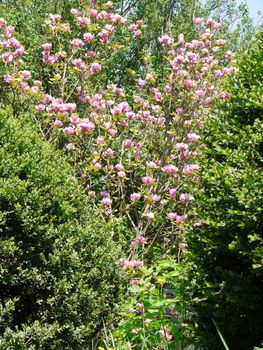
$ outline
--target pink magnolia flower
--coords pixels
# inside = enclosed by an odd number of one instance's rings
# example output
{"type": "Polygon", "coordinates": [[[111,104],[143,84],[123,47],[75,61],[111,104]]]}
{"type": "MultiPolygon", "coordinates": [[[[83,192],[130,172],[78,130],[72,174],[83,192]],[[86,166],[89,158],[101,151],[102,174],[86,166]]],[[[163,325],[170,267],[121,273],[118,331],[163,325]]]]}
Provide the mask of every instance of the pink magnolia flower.
{"type": "Polygon", "coordinates": [[[233,55],[232,51],[227,51],[226,54],[226,58],[230,60],[231,59],[233,55]]]}
{"type": "Polygon", "coordinates": [[[181,194],[179,198],[180,201],[184,203],[186,203],[194,199],[194,197],[189,194],[185,193],[186,194],[181,194]]]}
{"type": "Polygon", "coordinates": [[[124,147],[127,148],[132,148],[133,147],[133,143],[131,139],[125,139],[123,143],[124,147]]]}
{"type": "Polygon", "coordinates": [[[92,198],[96,197],[96,195],[95,191],[88,191],[88,196],[92,198]]]}
{"type": "Polygon", "coordinates": [[[71,136],[75,135],[75,130],[71,127],[67,127],[64,129],[64,133],[66,133],[66,134],[71,136]]]}
{"type": "Polygon", "coordinates": [[[104,153],[105,156],[109,158],[110,158],[114,155],[114,151],[110,148],[107,148],[105,152],[104,153]]]}
{"type": "Polygon", "coordinates": [[[187,144],[183,143],[178,143],[175,145],[177,150],[183,152],[181,151],[186,151],[189,147],[187,144]]]}
{"type": "Polygon", "coordinates": [[[84,46],[84,42],[80,39],[78,38],[76,38],[71,41],[71,45],[77,48],[82,48],[84,46]]]}
{"type": "Polygon", "coordinates": [[[177,190],[175,188],[171,188],[169,191],[169,194],[171,199],[175,199],[176,198],[176,194],[177,190]]]}
{"type": "Polygon", "coordinates": [[[154,169],[158,168],[157,164],[155,162],[151,161],[147,161],[146,164],[147,167],[151,169],[154,169]]]}
{"type": "Polygon", "coordinates": [[[73,143],[68,143],[66,146],[66,148],[70,151],[74,150],[75,148],[75,144],[73,143]]]}
{"type": "Polygon", "coordinates": [[[130,199],[133,201],[137,201],[140,200],[141,196],[141,194],[139,193],[134,193],[130,195],[130,199]]]}
{"type": "Polygon", "coordinates": [[[184,220],[184,216],[181,216],[174,212],[169,212],[171,213],[167,213],[167,218],[171,220],[171,221],[182,222],[184,220]]]}
{"type": "Polygon", "coordinates": [[[167,329],[169,328],[165,326],[164,328],[163,326],[163,329],[159,331],[161,338],[165,338],[169,343],[172,339],[173,338],[171,333],[169,329],[167,329]]]}
{"type": "Polygon", "coordinates": [[[171,240],[167,237],[164,237],[163,241],[166,246],[170,241],[171,240]]]}
{"type": "Polygon", "coordinates": [[[164,173],[169,174],[176,174],[178,172],[178,168],[173,165],[169,164],[170,165],[165,165],[165,166],[161,168],[164,173]]]}
{"type": "Polygon", "coordinates": [[[100,64],[95,62],[93,64],[92,62],[90,69],[90,73],[93,74],[100,72],[102,68],[100,64]]]}
{"type": "Polygon", "coordinates": [[[155,215],[153,212],[150,212],[146,214],[146,217],[151,220],[154,219],[155,215]]]}
{"type": "Polygon", "coordinates": [[[194,142],[200,138],[200,136],[194,133],[189,133],[188,132],[187,137],[190,142],[194,142]]]}
{"type": "Polygon", "coordinates": [[[4,78],[5,82],[9,84],[13,82],[13,77],[11,75],[7,74],[3,76],[5,77],[4,78]]]}
{"type": "Polygon", "coordinates": [[[126,174],[125,171],[120,171],[117,173],[118,177],[123,178],[125,178],[126,174]]]}
{"type": "Polygon", "coordinates": [[[119,163],[118,164],[117,163],[115,167],[117,171],[123,171],[124,169],[123,165],[119,163]]]}
{"type": "Polygon", "coordinates": [[[136,241],[138,245],[142,245],[146,243],[146,241],[147,241],[145,237],[141,236],[137,236],[135,240],[136,241]]]}
{"type": "Polygon", "coordinates": [[[152,196],[151,194],[149,198],[154,202],[159,202],[161,200],[161,196],[160,196],[156,194],[152,194],[152,196]]]}
{"type": "Polygon", "coordinates": [[[162,35],[162,36],[158,38],[158,40],[163,46],[170,45],[174,43],[174,39],[166,34],[162,35]]]}
{"type": "Polygon", "coordinates": [[[146,185],[150,185],[154,183],[155,180],[151,177],[149,176],[144,176],[146,177],[142,177],[142,183],[146,185]]]}
{"type": "Polygon", "coordinates": [[[4,26],[7,22],[6,21],[4,18],[0,18],[0,28],[4,26]]]}
{"type": "Polygon", "coordinates": [[[102,202],[103,206],[107,207],[111,206],[112,202],[112,200],[108,197],[104,197],[101,202],[102,202]]]}
{"type": "Polygon", "coordinates": [[[186,249],[188,247],[187,243],[185,243],[181,242],[180,244],[179,242],[179,248],[182,250],[186,249]]]}
{"type": "Polygon", "coordinates": [[[203,20],[203,18],[194,18],[194,22],[196,26],[200,26],[202,24],[203,20]]]}
{"type": "Polygon", "coordinates": [[[83,36],[84,40],[88,42],[92,41],[94,37],[95,36],[91,33],[85,33],[83,36]]]}
{"type": "Polygon", "coordinates": [[[95,128],[95,125],[91,122],[85,123],[87,122],[81,122],[83,123],[79,124],[79,128],[78,128],[80,132],[84,133],[88,132],[92,132],[95,128]]]}
{"type": "Polygon", "coordinates": [[[182,171],[184,173],[182,174],[189,175],[197,171],[198,171],[199,167],[198,165],[194,164],[189,164],[191,165],[186,165],[183,169],[182,171]]]}
{"type": "Polygon", "coordinates": [[[45,51],[50,51],[52,47],[52,44],[50,43],[46,43],[42,45],[42,49],[45,51]]]}
{"type": "Polygon", "coordinates": [[[61,128],[63,126],[63,122],[62,121],[57,119],[57,120],[54,121],[53,125],[58,128],[61,128]]]}

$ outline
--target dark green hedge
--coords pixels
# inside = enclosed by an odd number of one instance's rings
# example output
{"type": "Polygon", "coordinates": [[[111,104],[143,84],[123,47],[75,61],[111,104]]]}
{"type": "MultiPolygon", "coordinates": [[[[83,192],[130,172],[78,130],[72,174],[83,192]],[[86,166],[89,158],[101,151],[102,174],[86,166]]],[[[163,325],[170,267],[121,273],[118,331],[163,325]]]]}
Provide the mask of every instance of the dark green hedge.
{"type": "Polygon", "coordinates": [[[73,175],[72,170],[61,153],[53,150],[51,146],[41,140],[30,123],[24,119],[15,121],[7,112],[0,111],[0,301],[0,349],[57,349],[85,349],[91,340],[102,327],[102,321],[108,317],[120,296],[122,280],[118,264],[120,249],[113,240],[114,228],[93,215],[79,185],[73,175]]]}
{"type": "Polygon", "coordinates": [[[221,106],[217,116],[211,118],[205,129],[206,145],[204,161],[203,190],[199,194],[200,213],[204,223],[203,227],[195,230],[188,235],[189,252],[187,258],[187,265],[192,291],[194,317],[192,321],[196,321],[198,325],[195,334],[204,349],[220,350],[224,348],[214,324],[213,318],[231,350],[249,350],[260,345],[263,338],[263,187],[263,125],[262,121],[263,113],[262,93],[263,67],[263,37],[261,33],[251,48],[241,56],[238,63],[239,71],[237,77],[229,81],[228,89],[232,98],[226,106],[221,106]]]}

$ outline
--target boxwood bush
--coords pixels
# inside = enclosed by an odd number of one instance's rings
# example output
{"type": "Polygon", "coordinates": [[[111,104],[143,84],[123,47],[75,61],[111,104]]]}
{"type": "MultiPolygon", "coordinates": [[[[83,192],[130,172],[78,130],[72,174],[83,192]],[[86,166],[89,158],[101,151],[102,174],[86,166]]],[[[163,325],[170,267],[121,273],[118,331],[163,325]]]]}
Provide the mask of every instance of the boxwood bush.
{"type": "Polygon", "coordinates": [[[228,82],[228,90],[232,97],[227,105],[220,108],[217,116],[211,118],[205,130],[206,147],[204,160],[203,189],[199,194],[200,213],[204,224],[202,228],[196,229],[188,234],[188,241],[189,249],[187,258],[188,278],[191,285],[192,311],[196,311],[194,319],[198,325],[195,332],[197,339],[202,345],[202,349],[223,350],[223,345],[216,329],[215,323],[231,350],[251,350],[256,346],[260,346],[263,336],[263,210],[263,128],[262,119],[263,115],[262,86],[263,71],[262,58],[263,37],[260,33],[257,39],[248,51],[243,53],[238,62],[239,71],[235,79],[228,82]]]}
{"type": "Polygon", "coordinates": [[[120,298],[123,284],[118,262],[120,251],[118,244],[114,240],[114,228],[93,214],[89,207],[83,190],[74,178],[72,170],[60,152],[54,151],[50,145],[40,140],[32,125],[24,117],[20,120],[13,119],[10,112],[0,111],[0,118],[0,297],[0,349],[57,349],[86,349],[91,340],[101,330],[103,321],[110,317],[111,311],[120,298]]]}

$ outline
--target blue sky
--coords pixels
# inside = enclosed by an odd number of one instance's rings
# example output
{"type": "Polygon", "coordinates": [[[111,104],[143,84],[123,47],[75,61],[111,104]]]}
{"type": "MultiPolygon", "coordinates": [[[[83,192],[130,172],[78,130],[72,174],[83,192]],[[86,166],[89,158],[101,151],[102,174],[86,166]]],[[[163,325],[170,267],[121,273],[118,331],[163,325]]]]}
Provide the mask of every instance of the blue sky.
{"type": "Polygon", "coordinates": [[[250,12],[251,18],[252,16],[254,20],[260,19],[257,13],[260,10],[263,15],[263,0],[247,0],[247,2],[250,12]]]}

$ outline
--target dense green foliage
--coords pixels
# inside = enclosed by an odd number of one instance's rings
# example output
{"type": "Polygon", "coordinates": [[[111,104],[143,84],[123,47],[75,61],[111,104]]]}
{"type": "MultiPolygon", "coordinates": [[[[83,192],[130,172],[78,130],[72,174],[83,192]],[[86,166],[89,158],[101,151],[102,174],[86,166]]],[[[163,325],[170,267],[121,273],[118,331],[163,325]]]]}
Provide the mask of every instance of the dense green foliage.
{"type": "Polygon", "coordinates": [[[228,89],[232,97],[229,103],[221,108],[217,116],[211,118],[206,127],[206,149],[204,157],[204,189],[199,196],[200,215],[203,217],[204,227],[188,235],[189,250],[188,255],[188,267],[196,272],[191,276],[193,288],[193,304],[198,314],[197,318],[198,328],[197,332],[205,349],[222,349],[222,344],[213,323],[214,318],[230,349],[248,350],[261,344],[263,331],[262,312],[263,286],[262,282],[263,272],[263,210],[262,206],[263,198],[263,150],[262,146],[263,134],[262,118],[263,114],[262,93],[263,64],[262,33],[251,48],[238,60],[239,71],[235,80],[230,80],[228,89]]]}
{"type": "Polygon", "coordinates": [[[71,169],[62,155],[40,140],[32,125],[24,119],[20,120],[12,120],[11,113],[1,112],[0,133],[0,215],[1,248],[0,291],[1,295],[0,322],[0,349],[84,349],[96,333],[101,329],[103,319],[107,318],[111,310],[119,299],[122,278],[118,270],[119,247],[113,240],[114,231],[112,226],[106,224],[100,219],[94,219],[81,188],[74,177],[71,169]]]}

